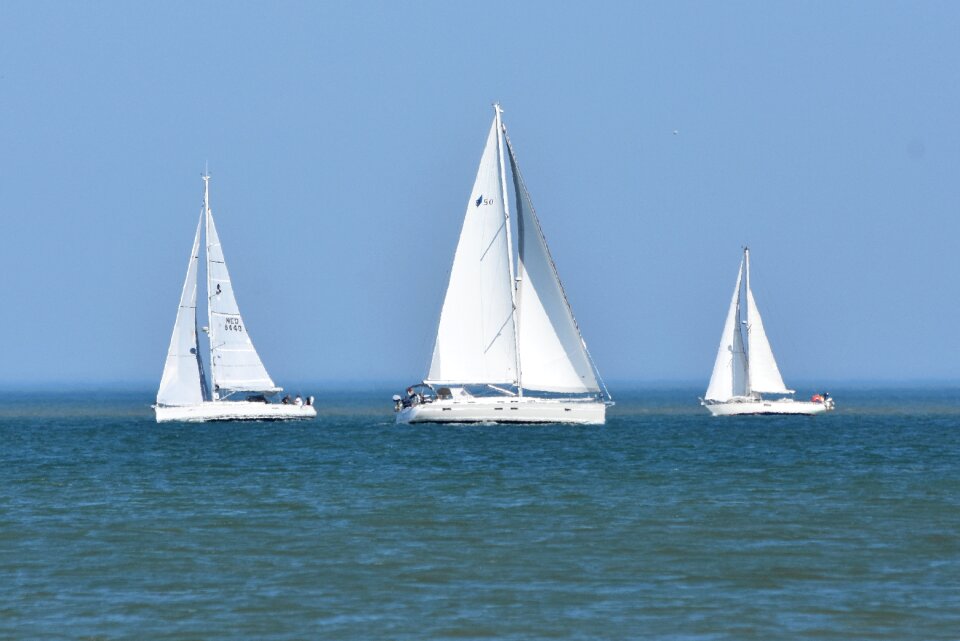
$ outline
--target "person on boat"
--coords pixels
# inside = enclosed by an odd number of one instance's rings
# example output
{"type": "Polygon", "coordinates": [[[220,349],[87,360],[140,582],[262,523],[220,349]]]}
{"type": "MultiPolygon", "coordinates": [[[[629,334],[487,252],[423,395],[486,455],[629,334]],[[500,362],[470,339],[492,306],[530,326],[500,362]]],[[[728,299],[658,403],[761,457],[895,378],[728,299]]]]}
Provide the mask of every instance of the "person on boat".
{"type": "Polygon", "coordinates": [[[289,393],[282,398],[281,403],[285,405],[287,405],[291,404],[291,399],[289,395],[289,393]]]}
{"type": "Polygon", "coordinates": [[[418,397],[416,393],[412,387],[408,387],[406,391],[407,395],[406,399],[404,401],[404,407],[410,407],[418,403],[418,397]]]}
{"type": "Polygon", "coordinates": [[[823,395],[819,394],[814,394],[811,398],[811,402],[818,403],[820,403],[824,401],[823,395]]]}
{"type": "Polygon", "coordinates": [[[303,400],[299,393],[295,398],[294,403],[297,407],[301,407],[303,404],[303,400]]]}

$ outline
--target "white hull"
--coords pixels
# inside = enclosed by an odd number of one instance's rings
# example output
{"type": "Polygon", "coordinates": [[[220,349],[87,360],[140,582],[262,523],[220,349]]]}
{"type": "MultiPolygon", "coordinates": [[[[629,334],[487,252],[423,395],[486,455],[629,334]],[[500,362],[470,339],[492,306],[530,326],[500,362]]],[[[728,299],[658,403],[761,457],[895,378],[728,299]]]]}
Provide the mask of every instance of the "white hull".
{"type": "Polygon", "coordinates": [[[766,415],[815,415],[823,413],[830,409],[823,402],[796,401],[789,399],[769,400],[731,401],[723,403],[703,403],[713,416],[766,415]]]}
{"type": "Polygon", "coordinates": [[[397,412],[396,423],[562,423],[600,425],[605,423],[606,403],[589,400],[575,400],[502,397],[472,397],[468,399],[445,399],[404,408],[397,412]]]}
{"type": "Polygon", "coordinates": [[[305,419],[312,419],[316,417],[316,410],[314,406],[241,401],[218,401],[186,406],[154,406],[157,423],[173,421],[190,422],[225,421],[288,420],[305,419]]]}

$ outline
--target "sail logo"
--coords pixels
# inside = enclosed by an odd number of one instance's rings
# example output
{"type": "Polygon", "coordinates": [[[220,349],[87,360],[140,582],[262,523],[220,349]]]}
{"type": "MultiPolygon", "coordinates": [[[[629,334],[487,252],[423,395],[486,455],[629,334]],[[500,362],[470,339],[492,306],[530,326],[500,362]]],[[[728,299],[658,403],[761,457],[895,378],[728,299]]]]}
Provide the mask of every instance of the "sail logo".
{"type": "Polygon", "coordinates": [[[478,207],[482,204],[485,205],[490,205],[494,203],[494,200],[491,198],[484,198],[482,194],[475,200],[475,206],[478,207]]]}
{"type": "Polygon", "coordinates": [[[233,331],[242,332],[243,329],[240,317],[229,317],[225,319],[225,331],[233,331]]]}

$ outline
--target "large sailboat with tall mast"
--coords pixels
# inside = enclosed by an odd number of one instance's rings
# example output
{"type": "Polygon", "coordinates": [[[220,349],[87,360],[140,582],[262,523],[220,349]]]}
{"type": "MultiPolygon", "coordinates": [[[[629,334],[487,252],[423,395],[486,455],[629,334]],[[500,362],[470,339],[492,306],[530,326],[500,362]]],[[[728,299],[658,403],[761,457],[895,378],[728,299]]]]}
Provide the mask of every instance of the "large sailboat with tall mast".
{"type": "Polygon", "coordinates": [[[815,394],[810,401],[797,401],[792,398],[794,391],[786,388],[772,351],[750,284],[750,248],[744,248],[744,254],[738,273],[735,288],[726,319],[711,378],[705,396],[700,402],[715,416],[777,414],[814,415],[833,409],[834,401],[827,393],[815,394]],[[776,395],[776,399],[764,399],[762,394],[776,395]],[[746,299],[745,315],[742,303],[744,295],[746,299]],[[747,337],[745,342],[742,334],[745,329],[747,337]]]}
{"type": "Polygon", "coordinates": [[[238,306],[209,203],[209,175],[205,173],[203,205],[193,243],[176,319],[154,408],[157,422],[174,421],[279,420],[313,418],[317,414],[310,397],[304,402],[299,396],[295,402],[270,402],[282,389],[276,385],[266,370],[250,338],[238,306]],[[203,328],[208,336],[212,389],[208,385],[198,339],[197,297],[201,234],[205,230],[206,241],[206,271],[208,326],[203,328]]]}
{"type": "Polygon", "coordinates": [[[613,404],[587,349],[565,293],[517,162],[516,155],[502,122],[502,110],[497,104],[465,215],[442,308],[428,378],[394,398],[397,423],[439,422],[444,423],[559,423],[604,424],[607,405],[613,404]],[[509,159],[516,212],[517,241],[516,272],[506,164],[505,148],[509,159]]]}

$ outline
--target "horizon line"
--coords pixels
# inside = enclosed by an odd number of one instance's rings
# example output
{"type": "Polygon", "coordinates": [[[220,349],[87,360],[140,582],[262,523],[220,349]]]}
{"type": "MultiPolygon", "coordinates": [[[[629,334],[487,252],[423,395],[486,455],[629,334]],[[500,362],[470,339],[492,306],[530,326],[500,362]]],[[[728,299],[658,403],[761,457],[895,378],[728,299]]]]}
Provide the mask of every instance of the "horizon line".
{"type": "MultiPolygon", "coordinates": [[[[158,381],[145,380],[107,380],[78,383],[74,381],[0,381],[0,393],[40,391],[49,392],[53,390],[67,392],[146,391],[156,389],[158,381]]],[[[960,379],[944,378],[889,379],[884,378],[837,378],[815,381],[798,381],[792,387],[806,389],[818,389],[828,387],[852,388],[857,389],[898,387],[903,388],[939,388],[960,387],[960,379]]],[[[329,391],[379,391],[402,387],[410,383],[399,380],[371,379],[329,379],[307,380],[293,380],[283,386],[285,391],[296,392],[306,387],[323,388],[329,391]]],[[[706,388],[706,381],[687,379],[607,379],[607,387],[619,388],[623,391],[646,389],[693,389],[706,388]]]]}

